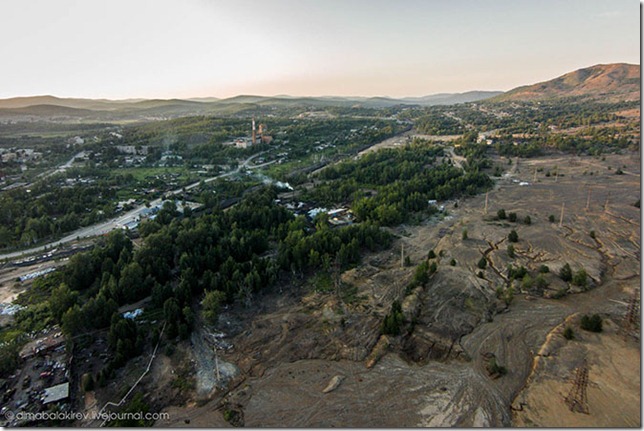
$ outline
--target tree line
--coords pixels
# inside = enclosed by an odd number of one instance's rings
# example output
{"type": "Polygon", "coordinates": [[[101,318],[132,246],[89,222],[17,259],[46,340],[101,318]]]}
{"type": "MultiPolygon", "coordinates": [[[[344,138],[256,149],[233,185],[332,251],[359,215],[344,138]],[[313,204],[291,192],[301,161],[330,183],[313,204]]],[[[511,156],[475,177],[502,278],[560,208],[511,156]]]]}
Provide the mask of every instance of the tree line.
{"type": "Polygon", "coordinates": [[[145,344],[158,335],[158,329],[152,335],[118,313],[119,307],[150,297],[145,314],[166,321],[165,335],[169,340],[188,337],[201,312],[204,322],[216,323],[220,305],[238,302],[249,306],[260,291],[274,284],[280,278],[319,269],[343,268],[359,261],[363,249],[377,250],[388,245],[390,237],[376,225],[366,224],[333,229],[324,224],[313,225],[302,217],[297,217],[274,202],[278,192],[273,188],[265,187],[248,194],[239,204],[226,211],[215,210],[210,214],[194,217],[181,216],[172,205],[165,205],[154,220],[143,222],[139,230],[144,243],[135,249],[131,240],[123,231],[115,231],[100,240],[92,251],[74,255],[64,269],[35,281],[33,288],[19,297],[18,302],[27,307],[16,314],[16,328],[26,333],[36,331],[55,323],[60,324],[65,335],[75,339],[93,331],[107,329],[109,347],[113,354],[110,369],[114,369],[141,352],[145,344]]]}
{"type": "Polygon", "coordinates": [[[321,181],[314,189],[304,192],[306,198],[323,205],[350,205],[358,219],[388,226],[395,225],[407,220],[410,214],[423,211],[429,213],[437,209],[427,204],[429,200],[444,200],[465,194],[472,195],[490,186],[492,182],[487,175],[475,169],[464,171],[454,166],[444,156],[443,149],[426,141],[418,141],[399,149],[386,149],[366,154],[357,160],[346,161],[329,167],[322,171],[317,176],[321,181]]]}

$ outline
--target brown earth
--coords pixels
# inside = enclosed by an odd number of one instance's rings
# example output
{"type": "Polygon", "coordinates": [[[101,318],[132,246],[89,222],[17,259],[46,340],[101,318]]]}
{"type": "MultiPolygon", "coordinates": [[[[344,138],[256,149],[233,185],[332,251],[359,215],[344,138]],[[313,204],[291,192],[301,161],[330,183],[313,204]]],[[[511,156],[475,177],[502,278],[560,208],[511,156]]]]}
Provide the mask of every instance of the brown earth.
{"type": "Polygon", "coordinates": [[[566,341],[559,330],[549,347],[548,356],[543,357],[530,381],[526,389],[515,402],[518,408],[514,412],[513,422],[517,426],[570,427],[641,427],[640,392],[640,369],[637,365],[642,357],[636,339],[619,334],[617,325],[608,320],[603,333],[595,334],[584,331],[576,332],[574,340],[566,341]],[[584,358],[588,361],[589,381],[587,388],[588,406],[588,414],[570,411],[564,400],[572,388],[575,375],[575,365],[582,366],[584,358]]]}
{"type": "Polygon", "coordinates": [[[401,226],[394,231],[399,237],[390,250],[365,257],[361,265],[342,274],[341,281],[350,294],[322,291],[305,279],[282,285],[256,299],[250,309],[235,307],[223,313],[218,328],[233,347],[220,352],[220,359],[236,366],[240,371],[226,389],[215,389],[208,397],[194,395],[191,403],[166,407],[172,418],[157,425],[196,426],[202,424],[223,425],[224,415],[248,426],[368,426],[391,427],[416,426],[501,426],[538,424],[560,426],[577,423],[613,426],[639,423],[640,384],[624,368],[639,373],[639,351],[631,345],[620,346],[610,321],[620,322],[632,293],[640,290],[640,210],[632,205],[639,198],[640,160],[626,154],[605,157],[546,157],[513,163],[510,171],[489,194],[487,215],[484,195],[445,204],[449,212],[414,226],[401,226]],[[586,421],[576,422],[560,413],[562,399],[549,393],[568,391],[570,374],[583,350],[588,352],[591,385],[599,385],[600,393],[590,388],[591,414],[586,421]],[[543,351],[552,347],[553,328],[559,328],[570,316],[597,312],[606,320],[606,334],[597,336],[583,331],[570,319],[580,339],[563,344],[552,354],[557,372],[541,365],[543,351]],[[404,292],[415,267],[401,268],[401,247],[416,266],[432,248],[438,255],[438,270],[425,288],[404,292]],[[413,332],[379,342],[380,324],[395,298],[401,300],[407,320],[415,322],[413,332]],[[508,282],[506,265],[525,266],[534,278],[541,264],[551,268],[545,279],[551,284],[544,291],[522,290],[521,282],[508,282]],[[589,275],[589,290],[568,286],[556,275],[565,262],[575,271],[583,267],[589,275]],[[519,220],[530,214],[532,224],[494,220],[499,208],[518,213],[519,220]],[[519,236],[514,260],[507,254],[507,234],[514,228],[519,236]],[[504,376],[490,376],[487,370],[492,357],[508,371],[504,376]],[[621,403],[620,420],[603,397],[621,403]],[[497,300],[497,289],[508,292],[513,287],[514,299],[497,300]],[[476,266],[483,255],[488,263],[483,271],[476,266]],[[558,222],[564,202],[564,217],[560,227],[558,222]],[[468,239],[462,239],[463,228],[468,230],[468,239]],[[557,216],[554,223],[547,221],[550,214],[557,216]],[[510,407],[524,409],[520,416],[510,407]],[[338,386],[325,393],[331,382],[338,386]],[[622,166],[623,176],[613,173],[622,166]],[[547,299],[565,293],[562,299],[547,299]]]}
{"type": "Polygon", "coordinates": [[[577,70],[548,81],[516,88],[489,100],[493,101],[538,100],[576,96],[609,101],[640,100],[640,65],[620,63],[613,64],[601,64],[577,70]]]}

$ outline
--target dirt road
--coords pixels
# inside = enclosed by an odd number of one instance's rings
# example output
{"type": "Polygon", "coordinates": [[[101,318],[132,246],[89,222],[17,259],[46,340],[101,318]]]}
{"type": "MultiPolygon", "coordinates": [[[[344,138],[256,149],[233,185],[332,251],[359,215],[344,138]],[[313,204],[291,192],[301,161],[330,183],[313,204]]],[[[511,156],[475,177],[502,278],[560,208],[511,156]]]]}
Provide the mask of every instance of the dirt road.
{"type": "MultiPolygon", "coordinates": [[[[639,209],[631,205],[639,195],[639,178],[634,175],[616,175],[606,169],[592,176],[582,174],[589,166],[569,159],[539,158],[513,165],[513,176],[499,182],[498,187],[489,193],[490,210],[484,215],[485,195],[459,200],[458,208],[449,207],[449,215],[413,226],[402,226],[394,230],[401,236],[390,250],[364,257],[362,265],[342,275],[342,280],[356,288],[355,301],[346,304],[332,293],[320,293],[307,284],[284,285],[257,298],[258,305],[253,310],[235,309],[227,313],[224,320],[235,348],[221,357],[241,369],[231,391],[200,408],[172,406],[179,426],[181,417],[189,416],[194,423],[219,423],[228,405],[243,413],[245,426],[303,427],[508,426],[518,424],[561,426],[559,409],[578,357],[561,353],[558,373],[541,375],[541,367],[555,351],[553,341],[566,345],[557,329],[570,315],[600,313],[607,322],[621,320],[631,293],[639,290],[639,209]],[[372,369],[365,366],[366,357],[378,340],[380,322],[413,274],[414,267],[400,268],[400,249],[402,241],[414,265],[426,257],[429,249],[445,254],[437,259],[438,271],[418,297],[413,335],[407,339],[394,337],[386,353],[372,369]],[[524,266],[535,277],[541,265],[549,265],[548,286],[541,294],[521,293],[520,281],[508,309],[496,296],[497,288],[507,286],[507,265],[524,266]],[[588,272],[590,289],[586,292],[563,283],[556,274],[564,262],[588,272]],[[508,257],[506,237],[512,228],[519,233],[515,258],[508,257]],[[508,373],[495,379],[486,369],[492,354],[508,373]],[[512,223],[493,219],[498,209],[519,213],[519,222],[512,223]],[[532,184],[536,167],[552,168],[556,163],[560,169],[559,178],[546,177],[544,168],[532,184]],[[548,221],[548,215],[557,213],[563,200],[566,210],[562,226],[548,221]],[[587,197],[579,191],[580,185],[592,185],[595,195],[586,211],[587,197]],[[477,263],[484,254],[490,263],[478,278],[477,263]],[[323,393],[334,377],[342,381],[333,391],[323,393]],[[602,206],[609,193],[615,199],[607,212],[602,206]],[[569,295],[559,299],[546,298],[564,289],[569,295]],[[539,411],[555,412],[547,422],[539,411]],[[530,225],[521,222],[526,214],[533,218],[530,225]],[[524,179],[532,181],[530,187],[517,184],[524,179]],[[547,385],[555,385],[558,393],[549,393],[547,385]],[[512,409],[513,405],[524,412],[520,418],[512,409]],[[469,238],[462,239],[463,228],[469,230],[469,238]]],[[[568,349],[597,352],[589,356],[592,380],[603,387],[602,394],[616,394],[629,421],[614,422],[607,403],[595,402],[587,424],[613,425],[639,423],[633,412],[639,411],[639,383],[631,374],[615,377],[620,366],[640,370],[632,350],[616,350],[610,341],[602,341],[594,351],[591,336],[572,322],[579,339],[568,349]],[[609,354],[613,351],[626,353],[622,362],[609,354]]],[[[606,161],[592,160],[602,166],[627,164],[628,172],[639,173],[639,167],[620,156],[608,156],[606,161]]]]}

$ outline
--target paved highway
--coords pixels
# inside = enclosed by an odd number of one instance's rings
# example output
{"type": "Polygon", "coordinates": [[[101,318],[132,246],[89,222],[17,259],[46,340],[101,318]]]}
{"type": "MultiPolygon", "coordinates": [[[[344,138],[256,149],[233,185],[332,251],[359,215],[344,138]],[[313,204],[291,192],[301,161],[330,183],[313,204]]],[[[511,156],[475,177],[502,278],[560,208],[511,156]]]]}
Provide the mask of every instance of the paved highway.
{"type": "MultiPolygon", "coordinates": [[[[32,254],[41,252],[63,244],[71,242],[77,239],[98,236],[120,228],[125,224],[133,221],[140,217],[142,212],[147,208],[146,205],[141,205],[115,218],[86,227],[77,230],[60,239],[37,247],[4,254],[0,254],[0,260],[13,259],[32,254]]],[[[208,183],[218,179],[228,177],[237,174],[243,169],[253,169],[263,167],[274,162],[269,162],[259,165],[249,165],[250,161],[264,153],[258,153],[246,159],[241,165],[239,165],[236,169],[220,175],[203,180],[204,182],[208,183]]],[[[183,193],[184,189],[189,190],[198,186],[202,180],[176,190],[165,193],[165,197],[174,196],[183,193]]],[[[160,198],[150,202],[150,207],[154,207],[161,204],[162,199],[160,198]]]]}

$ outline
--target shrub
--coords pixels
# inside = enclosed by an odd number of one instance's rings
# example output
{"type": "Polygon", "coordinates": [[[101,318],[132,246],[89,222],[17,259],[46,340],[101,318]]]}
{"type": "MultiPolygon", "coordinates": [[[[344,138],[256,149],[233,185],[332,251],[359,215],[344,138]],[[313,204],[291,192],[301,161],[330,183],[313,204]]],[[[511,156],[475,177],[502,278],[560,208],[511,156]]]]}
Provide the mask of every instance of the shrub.
{"type": "Polygon", "coordinates": [[[224,420],[231,424],[232,426],[237,427],[243,426],[243,422],[242,417],[240,412],[235,409],[231,408],[226,408],[223,412],[223,416],[224,420]]]}
{"type": "Polygon", "coordinates": [[[510,212],[508,215],[508,220],[511,222],[516,222],[517,220],[517,214],[514,212],[510,212]]]}
{"type": "Polygon", "coordinates": [[[413,279],[413,284],[425,286],[429,279],[429,265],[427,261],[425,261],[416,267],[413,279]]]}
{"type": "Polygon", "coordinates": [[[400,334],[402,326],[404,322],[404,318],[400,302],[396,300],[392,304],[390,312],[384,319],[382,323],[381,330],[382,334],[391,335],[395,336],[400,334]]]}
{"type": "Polygon", "coordinates": [[[524,224],[529,225],[531,225],[531,217],[528,215],[526,215],[524,219],[524,224]]]}
{"type": "Polygon", "coordinates": [[[485,269],[487,265],[487,261],[485,257],[481,257],[477,264],[478,268],[483,269],[485,269]]]}
{"type": "Polygon", "coordinates": [[[491,358],[488,363],[487,369],[490,375],[498,374],[498,375],[502,376],[506,374],[507,374],[507,370],[505,367],[498,364],[495,358],[491,358]]]}
{"type": "Polygon", "coordinates": [[[515,243],[518,242],[518,235],[516,231],[514,230],[513,230],[509,233],[508,238],[508,240],[511,242],[515,243]]]}
{"type": "Polygon", "coordinates": [[[533,287],[534,281],[530,275],[526,273],[522,279],[521,286],[523,290],[529,290],[533,287]]]}
{"type": "Polygon", "coordinates": [[[590,316],[586,315],[582,316],[581,323],[581,328],[588,331],[598,333],[602,332],[603,328],[602,329],[603,324],[602,317],[597,314],[590,316]]]}
{"type": "Polygon", "coordinates": [[[234,413],[232,410],[228,409],[225,409],[223,415],[225,421],[229,422],[233,419],[234,413]]]}
{"type": "Polygon", "coordinates": [[[547,288],[549,284],[548,282],[543,275],[544,274],[539,274],[535,279],[535,286],[538,290],[542,291],[543,289],[547,288]]]}
{"type": "Polygon", "coordinates": [[[503,220],[507,218],[506,213],[504,209],[501,209],[497,211],[497,217],[498,219],[503,220]]]}
{"type": "Polygon", "coordinates": [[[573,329],[570,327],[566,327],[563,332],[563,336],[568,340],[571,340],[575,338],[573,329]]]}
{"type": "Polygon", "coordinates": [[[218,320],[220,308],[225,299],[225,294],[222,292],[217,290],[207,291],[202,302],[202,315],[205,321],[209,324],[216,324],[218,320]]]}
{"type": "Polygon", "coordinates": [[[559,275],[562,280],[566,282],[570,282],[572,279],[572,271],[570,266],[567,262],[561,269],[559,273],[559,275]]]}
{"type": "Polygon", "coordinates": [[[594,239],[596,238],[596,234],[594,230],[592,230],[589,232],[589,236],[594,239]]]}
{"type": "Polygon", "coordinates": [[[456,260],[452,258],[450,261],[450,265],[452,266],[456,266],[456,260]]]}
{"type": "Polygon", "coordinates": [[[436,262],[434,261],[430,264],[429,269],[429,271],[430,275],[435,273],[436,272],[438,268],[436,262]]]}
{"type": "Polygon", "coordinates": [[[462,240],[467,240],[468,238],[468,231],[467,229],[463,229],[462,234],[462,240]]]}
{"type": "Polygon", "coordinates": [[[515,250],[513,245],[511,244],[509,244],[507,248],[507,252],[509,257],[512,258],[516,257],[515,256],[515,250]]]}
{"type": "Polygon", "coordinates": [[[546,265],[541,265],[539,268],[539,273],[543,274],[548,273],[550,271],[548,266],[546,265]]]}
{"type": "Polygon", "coordinates": [[[583,268],[576,272],[572,278],[572,284],[581,287],[586,287],[587,285],[587,274],[586,272],[583,268]]]}
{"type": "Polygon", "coordinates": [[[511,265],[508,265],[508,277],[512,280],[519,279],[523,279],[527,274],[527,269],[523,266],[516,267],[516,268],[511,265]]]}
{"type": "Polygon", "coordinates": [[[436,258],[436,255],[433,249],[428,252],[428,259],[432,259],[436,258]]]}
{"type": "Polygon", "coordinates": [[[503,291],[502,299],[506,305],[507,306],[508,306],[512,303],[514,296],[514,289],[513,287],[509,287],[509,288],[503,291]]]}
{"type": "Polygon", "coordinates": [[[555,216],[551,214],[548,218],[549,222],[554,223],[555,221],[555,216]]]}
{"type": "Polygon", "coordinates": [[[566,296],[567,292],[567,288],[563,288],[558,290],[551,296],[554,299],[558,299],[566,296]]]}

